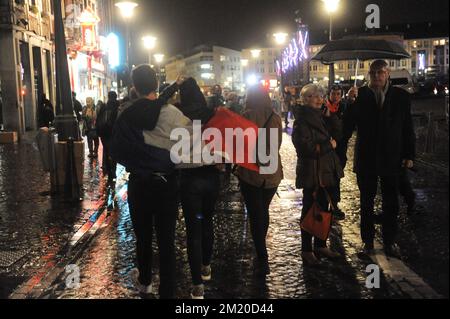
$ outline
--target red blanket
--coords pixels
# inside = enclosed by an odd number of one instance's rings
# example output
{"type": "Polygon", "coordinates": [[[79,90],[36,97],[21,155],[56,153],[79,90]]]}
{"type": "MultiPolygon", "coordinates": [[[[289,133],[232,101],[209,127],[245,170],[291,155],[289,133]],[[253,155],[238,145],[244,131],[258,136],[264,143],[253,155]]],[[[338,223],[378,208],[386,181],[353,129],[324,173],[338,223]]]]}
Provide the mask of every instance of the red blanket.
{"type": "MultiPolygon", "coordinates": [[[[215,128],[220,131],[222,139],[222,151],[230,162],[254,171],[259,172],[259,168],[256,163],[256,159],[258,128],[256,124],[249,120],[235,113],[224,107],[218,107],[214,115],[204,126],[203,131],[209,128],[215,128]]],[[[215,139],[213,137],[206,141],[207,145],[215,139]]]]}

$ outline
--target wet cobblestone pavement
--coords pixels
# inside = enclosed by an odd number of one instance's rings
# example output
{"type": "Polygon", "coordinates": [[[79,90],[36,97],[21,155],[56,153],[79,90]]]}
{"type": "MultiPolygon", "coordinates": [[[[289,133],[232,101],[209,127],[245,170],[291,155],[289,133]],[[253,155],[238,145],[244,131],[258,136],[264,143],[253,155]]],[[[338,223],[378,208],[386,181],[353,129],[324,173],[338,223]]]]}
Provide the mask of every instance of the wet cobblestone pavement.
{"type": "MultiPolygon", "coordinates": [[[[39,194],[48,190],[49,180],[42,172],[38,153],[31,144],[23,143],[19,145],[0,145],[0,251],[26,251],[26,255],[12,266],[0,268],[1,298],[6,298],[22,283],[34,278],[38,282],[43,278],[42,271],[60,268],[51,281],[39,287],[39,293],[32,296],[42,298],[141,298],[132,284],[129,273],[135,267],[134,250],[134,238],[127,203],[127,174],[119,167],[116,189],[118,205],[94,234],[88,238],[75,256],[68,253],[72,248],[68,242],[94,217],[102,212],[107,202],[107,189],[96,160],[86,165],[84,199],[78,208],[39,194]],[[76,264],[80,269],[81,280],[79,289],[67,289],[64,268],[68,264],[76,264]]],[[[222,189],[215,218],[215,244],[212,265],[213,279],[205,285],[205,298],[355,298],[359,299],[394,298],[406,298],[405,293],[394,287],[382,275],[380,289],[366,288],[366,267],[371,261],[359,259],[357,255],[361,244],[359,233],[359,197],[354,175],[349,164],[343,182],[341,207],[347,214],[346,220],[334,223],[330,237],[331,247],[343,254],[344,258],[335,262],[323,261],[320,268],[314,269],[303,266],[300,256],[300,228],[299,221],[302,202],[301,191],[294,190],[296,155],[289,136],[285,133],[281,152],[285,177],[270,207],[270,226],[267,241],[271,272],[264,281],[253,276],[252,262],[254,250],[244,207],[236,179],[222,179],[222,189]]],[[[400,216],[400,232],[398,240],[404,261],[437,291],[448,297],[448,171],[444,180],[438,171],[432,176],[425,164],[412,179],[418,195],[419,213],[408,218],[403,207],[400,216]]],[[[177,283],[176,298],[188,298],[191,286],[185,239],[185,224],[180,210],[176,233],[177,283]]],[[[151,298],[157,298],[158,272],[156,268],[153,281],[155,294],[151,298]]],[[[377,198],[377,210],[382,209],[377,198]]]]}

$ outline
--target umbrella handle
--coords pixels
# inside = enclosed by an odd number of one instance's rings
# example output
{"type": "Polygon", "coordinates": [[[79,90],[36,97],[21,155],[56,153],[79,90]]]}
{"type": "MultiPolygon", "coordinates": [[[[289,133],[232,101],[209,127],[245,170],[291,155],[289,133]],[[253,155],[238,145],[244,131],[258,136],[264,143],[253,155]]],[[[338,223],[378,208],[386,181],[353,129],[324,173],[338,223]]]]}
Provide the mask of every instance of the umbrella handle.
{"type": "Polygon", "coordinates": [[[359,59],[357,59],[356,64],[355,75],[354,86],[356,87],[357,85],[358,68],[359,66],[359,59]]]}

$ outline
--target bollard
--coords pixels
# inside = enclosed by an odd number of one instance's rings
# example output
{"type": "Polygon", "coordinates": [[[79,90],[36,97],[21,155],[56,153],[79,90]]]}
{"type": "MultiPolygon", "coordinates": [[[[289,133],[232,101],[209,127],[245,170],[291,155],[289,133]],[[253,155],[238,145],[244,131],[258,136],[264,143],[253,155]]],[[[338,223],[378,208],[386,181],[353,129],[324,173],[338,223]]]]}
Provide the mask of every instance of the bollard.
{"type": "Polygon", "coordinates": [[[58,184],[59,186],[57,170],[56,155],[56,144],[58,141],[58,135],[55,129],[56,128],[51,127],[50,129],[49,127],[48,142],[48,153],[49,167],[51,187],[51,194],[57,194],[58,192],[58,184]]]}

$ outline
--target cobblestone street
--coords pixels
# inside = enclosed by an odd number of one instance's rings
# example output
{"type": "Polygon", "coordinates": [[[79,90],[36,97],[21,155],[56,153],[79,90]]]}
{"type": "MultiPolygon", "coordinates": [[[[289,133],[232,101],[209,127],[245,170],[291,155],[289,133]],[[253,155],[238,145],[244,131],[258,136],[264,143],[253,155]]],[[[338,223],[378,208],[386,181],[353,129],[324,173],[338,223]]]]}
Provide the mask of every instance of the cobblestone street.
{"type": "MultiPolygon", "coordinates": [[[[109,215],[105,211],[108,193],[96,160],[85,166],[85,183],[84,200],[78,208],[53,200],[45,192],[49,181],[40,172],[40,165],[28,166],[19,161],[12,161],[2,156],[2,180],[17,176],[16,183],[2,184],[1,219],[1,251],[23,252],[23,257],[11,265],[0,269],[3,297],[20,298],[140,298],[131,283],[129,272],[134,266],[134,238],[127,203],[127,173],[120,167],[116,189],[118,207],[109,215]],[[79,290],[65,287],[68,274],[64,270],[67,265],[76,265],[80,268],[81,280],[79,290]],[[28,174],[18,174],[24,168],[28,174]]],[[[264,282],[253,276],[252,261],[254,250],[246,215],[236,178],[222,179],[222,189],[215,219],[216,240],[212,266],[214,279],[206,285],[206,298],[407,298],[414,297],[389,277],[382,276],[380,289],[366,288],[366,266],[373,261],[359,259],[357,253],[361,244],[359,233],[359,203],[355,177],[348,165],[343,183],[342,208],[348,215],[344,221],[335,223],[330,237],[331,246],[346,257],[337,262],[324,261],[319,269],[303,267],[300,255],[300,230],[299,221],[302,204],[300,191],[294,189],[296,155],[288,134],[284,134],[281,153],[285,177],[271,205],[271,221],[267,240],[271,273],[264,282]]],[[[425,181],[415,178],[422,213],[409,219],[401,209],[401,232],[398,241],[406,263],[422,276],[439,292],[448,296],[448,229],[434,230],[448,224],[448,214],[444,216],[428,213],[439,207],[448,212],[448,200],[444,197],[449,185],[437,177],[425,181]],[[434,218],[432,226],[423,223],[426,216],[434,218]],[[429,258],[436,253],[434,260],[429,258]]],[[[190,276],[186,250],[184,221],[180,210],[177,226],[176,244],[177,268],[177,298],[189,298],[190,276]]],[[[2,152],[25,161],[33,157],[38,164],[38,154],[31,144],[24,144],[2,152]]],[[[157,270],[154,275],[154,291],[157,291],[158,275],[157,270]]]]}
{"type": "MultiPolygon", "coordinates": [[[[288,131],[284,134],[281,154],[285,177],[270,207],[270,226],[267,240],[271,272],[264,282],[254,277],[252,263],[254,251],[246,214],[237,180],[233,175],[229,180],[222,176],[222,188],[214,221],[216,238],[212,264],[213,280],[206,285],[206,298],[411,298],[448,297],[448,153],[441,149],[435,154],[420,154],[416,162],[417,172],[410,175],[417,197],[418,210],[412,216],[406,215],[406,208],[402,205],[399,218],[400,229],[397,241],[402,254],[402,261],[386,259],[383,254],[378,254],[374,259],[360,260],[357,255],[361,245],[359,231],[359,195],[350,160],[342,183],[342,201],[340,206],[347,213],[344,221],[334,223],[330,238],[331,246],[345,257],[336,262],[324,261],[319,269],[303,267],[300,255],[300,228],[299,221],[302,204],[302,193],[294,188],[296,156],[288,131]],[[377,263],[382,271],[380,289],[366,288],[366,265],[377,263]]],[[[0,298],[141,298],[132,285],[129,274],[135,266],[134,251],[134,238],[127,202],[127,174],[119,165],[116,187],[117,208],[108,213],[107,206],[112,203],[112,192],[107,187],[97,159],[85,161],[83,200],[76,206],[49,195],[49,178],[42,171],[38,152],[31,135],[17,145],[0,145],[0,298]],[[80,269],[81,280],[79,289],[67,289],[66,280],[71,274],[65,271],[67,265],[77,265],[80,269]]],[[[184,219],[179,211],[176,236],[177,280],[177,298],[188,298],[190,290],[190,274],[187,257],[184,219]]],[[[157,268],[153,280],[155,293],[159,282],[157,268]]],[[[416,131],[419,144],[422,127],[418,127],[416,131]]],[[[377,197],[376,210],[381,211],[380,201],[377,197]]],[[[352,159],[353,145],[347,155],[352,159]]]]}

